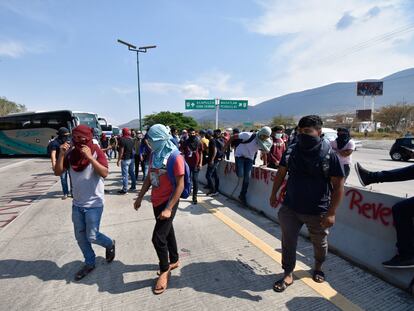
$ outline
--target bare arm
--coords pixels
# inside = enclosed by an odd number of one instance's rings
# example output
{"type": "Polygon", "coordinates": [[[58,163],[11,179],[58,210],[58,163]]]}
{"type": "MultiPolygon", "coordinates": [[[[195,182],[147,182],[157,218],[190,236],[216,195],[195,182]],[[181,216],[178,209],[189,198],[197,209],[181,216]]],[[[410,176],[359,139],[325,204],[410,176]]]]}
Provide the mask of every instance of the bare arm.
{"type": "Polygon", "coordinates": [[[276,198],[276,196],[282,185],[287,173],[287,168],[282,166],[279,166],[274,180],[272,189],[271,198],[274,197],[276,198]]]}
{"type": "Polygon", "coordinates": [[[338,151],[339,154],[344,157],[350,156],[353,152],[353,150],[351,149],[348,150],[338,151]]]}
{"type": "Polygon", "coordinates": [[[167,206],[166,209],[172,211],[173,207],[177,204],[184,189],[184,175],[180,175],[175,177],[176,181],[176,185],[175,189],[167,206]]]}
{"type": "Polygon", "coordinates": [[[57,161],[56,156],[56,150],[52,150],[51,153],[51,159],[52,167],[53,171],[55,169],[56,161],[57,161]]]}
{"type": "Polygon", "coordinates": [[[66,152],[70,149],[70,147],[69,143],[66,142],[60,146],[60,150],[58,159],[55,165],[54,172],[56,176],[60,176],[65,170],[64,165],[64,160],[66,152]]]}
{"type": "Polygon", "coordinates": [[[336,211],[343,197],[344,191],[344,182],[345,178],[343,177],[331,177],[330,180],[333,188],[331,196],[331,204],[326,215],[322,218],[321,223],[322,227],[327,228],[331,227],[335,224],[335,219],[336,211]]]}
{"type": "Polygon", "coordinates": [[[150,188],[151,187],[151,183],[150,174],[147,174],[138,196],[134,204],[134,209],[137,210],[140,208],[142,201],[146,193],[150,188]]]}

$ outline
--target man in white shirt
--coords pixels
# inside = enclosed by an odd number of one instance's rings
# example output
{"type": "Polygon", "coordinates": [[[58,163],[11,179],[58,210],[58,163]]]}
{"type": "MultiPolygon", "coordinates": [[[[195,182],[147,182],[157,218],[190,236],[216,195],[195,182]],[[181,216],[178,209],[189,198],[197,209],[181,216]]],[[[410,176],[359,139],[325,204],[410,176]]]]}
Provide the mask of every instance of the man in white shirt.
{"type": "Polygon", "coordinates": [[[350,169],[352,162],[352,154],[355,149],[355,141],[351,138],[349,130],[345,128],[338,128],[337,131],[338,136],[336,140],[330,142],[330,145],[337,155],[342,166],[345,174],[345,178],[346,180],[350,173],[350,169]]]}

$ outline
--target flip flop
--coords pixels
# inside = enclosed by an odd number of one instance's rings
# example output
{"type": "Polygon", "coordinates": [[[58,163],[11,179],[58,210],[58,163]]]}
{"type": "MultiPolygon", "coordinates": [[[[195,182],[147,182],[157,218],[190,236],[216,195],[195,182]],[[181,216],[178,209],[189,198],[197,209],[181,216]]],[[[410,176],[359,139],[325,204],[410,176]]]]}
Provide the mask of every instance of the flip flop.
{"type": "Polygon", "coordinates": [[[168,284],[170,276],[170,271],[168,270],[169,271],[164,273],[168,273],[167,278],[167,280],[165,286],[158,288],[156,288],[158,281],[157,279],[157,282],[153,290],[153,292],[155,295],[159,295],[165,292],[168,286],[168,284]]]}
{"type": "Polygon", "coordinates": [[[279,279],[281,280],[276,281],[273,286],[273,290],[280,293],[286,290],[286,288],[290,286],[294,283],[293,281],[290,283],[285,282],[284,279],[279,279]]]}
{"type": "MultiPolygon", "coordinates": [[[[170,264],[169,269],[171,271],[177,269],[179,266],[179,261],[175,262],[177,263],[170,264]]],[[[160,274],[160,270],[158,270],[157,273],[158,277],[160,274]]]]}
{"type": "Polygon", "coordinates": [[[321,283],[325,282],[325,276],[324,272],[319,270],[315,270],[313,273],[313,280],[317,283],[321,283]]]}

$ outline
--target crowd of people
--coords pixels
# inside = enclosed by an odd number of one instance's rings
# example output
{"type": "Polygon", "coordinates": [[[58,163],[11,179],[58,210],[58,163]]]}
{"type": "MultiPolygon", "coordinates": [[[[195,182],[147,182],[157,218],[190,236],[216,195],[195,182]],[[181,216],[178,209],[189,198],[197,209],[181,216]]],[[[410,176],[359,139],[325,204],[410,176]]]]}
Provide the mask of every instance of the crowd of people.
{"type": "MultiPolygon", "coordinates": [[[[330,141],[323,138],[322,121],[319,116],[311,115],[301,118],[296,128],[288,135],[283,125],[265,126],[256,131],[202,129],[197,131],[193,128],[179,130],[173,126],[158,124],[151,126],[145,133],[124,128],[120,137],[102,135],[98,140],[92,129],[81,125],[72,130],[71,139],[69,129],[59,129],[57,138],[51,142],[51,159],[54,172],[61,177],[63,199],[73,195],[72,217],[75,229],[75,236],[85,259],[85,264],[74,277],[79,281],[95,268],[95,256],[91,244],[96,244],[106,248],[106,261],[111,262],[115,256],[115,241],[98,231],[104,204],[104,179],[108,174],[108,161],[115,157],[122,174],[122,188],[117,192],[122,195],[136,190],[140,167],[143,183],[133,206],[138,211],[145,195],[151,188],[151,199],[155,220],[152,242],[159,259],[159,277],[154,288],[154,294],[161,294],[167,289],[170,272],[180,266],[173,223],[180,199],[188,197],[192,193],[192,204],[198,204],[200,170],[205,166],[206,192],[207,196],[216,196],[220,191],[220,178],[218,172],[221,162],[226,159],[235,162],[236,171],[241,187],[238,197],[241,203],[247,204],[249,196],[248,188],[253,166],[259,157],[263,167],[277,170],[269,200],[271,206],[278,207],[278,193],[286,182],[284,198],[278,213],[282,234],[282,267],[285,275],[272,286],[275,291],[282,292],[293,283],[293,273],[296,261],[296,248],[299,233],[303,225],[307,226],[313,244],[315,261],[313,272],[313,281],[320,283],[325,281],[325,274],[322,267],[327,254],[329,228],[334,226],[336,211],[343,197],[345,179],[349,176],[352,165],[352,155],[355,145],[348,129],[338,127],[336,140],[330,141]]],[[[383,265],[390,268],[414,267],[414,227],[412,221],[414,211],[412,198],[396,204],[393,208],[394,221],[396,226],[398,255],[383,265]]],[[[414,179],[414,166],[396,171],[386,172],[369,172],[357,164],[356,171],[363,185],[378,182],[387,182],[414,179]]]]}

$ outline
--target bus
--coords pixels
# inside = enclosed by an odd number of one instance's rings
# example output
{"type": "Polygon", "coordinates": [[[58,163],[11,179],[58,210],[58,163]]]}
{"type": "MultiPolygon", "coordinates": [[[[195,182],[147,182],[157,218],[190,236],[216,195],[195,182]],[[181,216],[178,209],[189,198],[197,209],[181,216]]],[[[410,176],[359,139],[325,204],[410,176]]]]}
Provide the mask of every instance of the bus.
{"type": "Polygon", "coordinates": [[[0,155],[47,155],[47,147],[49,143],[56,135],[57,130],[61,127],[65,127],[71,130],[79,124],[84,124],[92,128],[96,128],[101,132],[100,126],[98,122],[96,114],[92,113],[78,112],[73,112],[69,110],[62,110],[58,111],[36,112],[14,113],[0,118],[0,155]]]}
{"type": "Polygon", "coordinates": [[[117,136],[121,133],[120,132],[119,127],[115,126],[111,125],[113,124],[108,123],[107,119],[104,117],[98,117],[98,120],[101,126],[103,134],[104,133],[109,139],[112,135],[117,136]]]}

